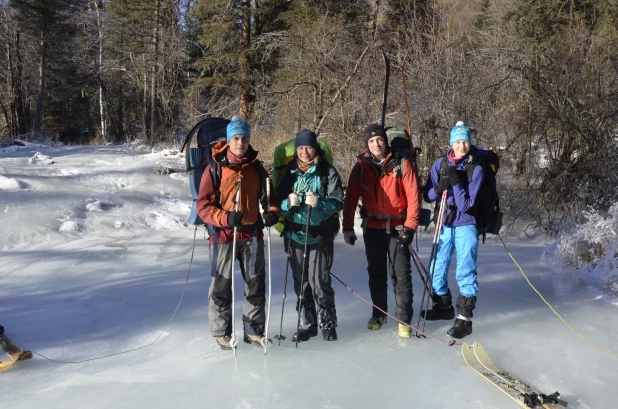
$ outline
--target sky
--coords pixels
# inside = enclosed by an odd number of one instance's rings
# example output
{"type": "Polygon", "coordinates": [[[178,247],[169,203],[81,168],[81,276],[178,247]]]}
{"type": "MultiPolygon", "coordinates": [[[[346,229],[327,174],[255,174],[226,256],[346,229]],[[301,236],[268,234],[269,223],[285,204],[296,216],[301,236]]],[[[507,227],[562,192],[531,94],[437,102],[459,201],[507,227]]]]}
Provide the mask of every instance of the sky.
{"type": "MultiPolygon", "coordinates": [[[[339,341],[326,343],[319,336],[297,346],[290,341],[296,325],[295,298],[289,277],[282,332],[288,338],[266,350],[240,342],[236,358],[228,351],[222,351],[211,336],[207,312],[210,264],[204,230],[196,231],[186,221],[191,201],[188,177],[184,172],[184,157],[173,149],[157,151],[137,144],[92,146],[35,145],[0,147],[0,323],[17,346],[36,352],[33,359],[18,363],[0,375],[2,408],[236,408],[241,409],[282,408],[366,409],[384,408],[517,408],[516,404],[486,382],[463,361],[460,345],[449,346],[433,339],[401,339],[396,335],[397,323],[390,319],[379,331],[365,329],[372,308],[334,279],[339,341]],[[78,363],[56,363],[82,361],[137,348],[141,349],[120,355],[78,363]],[[179,172],[161,176],[155,171],[163,165],[179,172]],[[184,296],[172,322],[162,331],[184,296]]],[[[572,408],[595,409],[614,408],[613,390],[618,383],[618,361],[588,345],[556,316],[528,284],[499,241],[491,237],[480,246],[478,265],[480,290],[473,320],[473,333],[462,341],[482,343],[495,363],[545,394],[559,391],[572,408]]],[[[618,303],[575,273],[545,260],[543,254],[557,245],[538,239],[507,237],[508,248],[534,286],[572,327],[598,347],[618,357],[618,303]]],[[[345,244],[341,235],[336,238],[333,273],[365,299],[370,299],[361,229],[357,221],[358,240],[353,248],[345,244]]],[[[281,238],[273,231],[271,235],[272,289],[269,337],[278,332],[281,315],[285,260],[281,238]]],[[[427,322],[426,333],[444,340],[451,321],[427,322]]],[[[428,264],[432,230],[419,235],[419,257],[428,264]]],[[[415,323],[418,318],[422,286],[418,273],[413,270],[415,323]]],[[[236,280],[236,315],[240,329],[242,280],[236,280]]],[[[455,297],[458,293],[452,268],[448,281],[455,297]]],[[[393,313],[394,297],[389,286],[389,305],[393,313]]]]}

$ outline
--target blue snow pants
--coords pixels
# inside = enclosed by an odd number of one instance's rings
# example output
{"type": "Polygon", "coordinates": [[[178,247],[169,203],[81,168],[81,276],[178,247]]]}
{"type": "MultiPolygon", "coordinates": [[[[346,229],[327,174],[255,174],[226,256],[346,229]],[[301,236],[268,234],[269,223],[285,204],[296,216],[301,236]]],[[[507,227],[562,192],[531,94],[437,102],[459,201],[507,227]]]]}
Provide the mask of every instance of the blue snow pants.
{"type": "Polygon", "coordinates": [[[476,262],[479,242],[477,229],[475,225],[467,225],[453,227],[443,226],[439,240],[434,274],[432,284],[433,292],[438,295],[445,295],[448,290],[448,271],[454,249],[456,252],[456,279],[460,289],[460,294],[466,297],[476,297],[478,289],[476,262]]]}

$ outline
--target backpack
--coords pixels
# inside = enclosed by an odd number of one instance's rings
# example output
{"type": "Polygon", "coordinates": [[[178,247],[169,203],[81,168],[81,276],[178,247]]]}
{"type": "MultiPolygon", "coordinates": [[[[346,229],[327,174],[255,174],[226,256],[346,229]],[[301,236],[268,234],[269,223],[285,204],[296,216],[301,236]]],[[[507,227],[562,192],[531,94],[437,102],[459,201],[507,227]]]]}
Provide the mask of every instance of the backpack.
{"type": "MultiPolygon", "coordinates": [[[[292,139],[275,147],[272,173],[271,177],[274,188],[277,189],[281,179],[287,170],[287,166],[293,158],[295,153],[295,139],[292,139]]],[[[331,149],[325,141],[321,139],[318,139],[318,144],[323,152],[326,160],[331,164],[333,163],[333,158],[331,149]]]]}
{"type": "MultiPolygon", "coordinates": [[[[219,142],[226,139],[227,127],[230,121],[222,118],[214,118],[210,117],[202,120],[195,125],[187,135],[180,150],[184,152],[185,146],[189,147],[188,154],[185,155],[186,159],[186,170],[189,175],[190,187],[193,200],[191,210],[188,219],[188,223],[198,226],[205,225],[208,231],[209,236],[215,234],[217,230],[215,226],[203,222],[197,213],[196,206],[201,180],[206,169],[209,165],[211,170],[210,175],[212,178],[215,189],[217,200],[219,200],[219,193],[218,189],[221,181],[221,169],[219,165],[212,156],[212,149],[219,142]],[[191,141],[197,133],[197,147],[190,149],[191,141]]],[[[262,166],[257,166],[260,162],[256,160],[252,163],[258,168],[258,173],[264,173],[263,179],[266,177],[262,166]]]]}
{"type": "MultiPolygon", "coordinates": [[[[277,189],[284,174],[286,173],[288,165],[293,159],[295,154],[295,139],[292,139],[279,145],[275,148],[272,172],[271,178],[274,188],[277,189]]],[[[327,193],[329,170],[327,164],[332,164],[333,160],[332,151],[324,139],[318,139],[318,144],[324,155],[324,159],[318,163],[318,170],[320,177],[320,186],[319,197],[325,197],[327,193]]],[[[335,214],[332,218],[334,234],[336,236],[340,229],[339,215],[335,214]]],[[[284,223],[286,219],[280,218],[279,222],[272,226],[281,234],[285,227],[284,223]]],[[[286,198],[280,198],[283,200],[286,198]]]]}
{"type": "MultiPolygon", "coordinates": [[[[468,181],[471,181],[474,170],[477,166],[481,166],[483,170],[483,181],[480,187],[474,206],[466,213],[475,217],[478,232],[483,238],[483,244],[485,241],[486,234],[498,234],[502,225],[502,220],[503,214],[500,210],[499,199],[497,191],[496,176],[500,166],[498,154],[491,150],[482,150],[478,149],[476,155],[470,159],[466,165],[466,172],[468,181]]],[[[440,172],[441,177],[447,173],[448,160],[446,156],[442,160],[440,172]]]]}
{"type": "MultiPolygon", "coordinates": [[[[198,122],[190,131],[187,135],[181,148],[182,153],[187,146],[189,149],[185,155],[186,161],[186,171],[189,175],[190,187],[193,200],[191,210],[188,219],[188,223],[198,226],[205,224],[198,215],[196,209],[196,204],[198,196],[201,179],[205,170],[209,165],[214,169],[218,166],[212,157],[212,149],[215,144],[226,138],[226,129],[229,121],[222,118],[215,118],[209,117],[198,122]],[[197,133],[197,147],[191,148],[191,141],[197,133]]],[[[221,182],[217,179],[218,173],[214,171],[213,178],[216,187],[221,182]]],[[[214,228],[211,226],[206,226],[210,235],[214,233],[214,228]]]]}

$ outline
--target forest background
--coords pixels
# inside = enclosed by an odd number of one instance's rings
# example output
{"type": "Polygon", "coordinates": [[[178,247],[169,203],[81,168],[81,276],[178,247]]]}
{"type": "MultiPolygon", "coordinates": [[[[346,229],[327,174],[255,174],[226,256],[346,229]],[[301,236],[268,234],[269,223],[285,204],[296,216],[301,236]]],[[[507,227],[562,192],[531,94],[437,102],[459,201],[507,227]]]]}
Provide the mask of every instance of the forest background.
{"type": "MultiPolygon", "coordinates": [[[[193,125],[207,116],[230,117],[237,112],[253,126],[252,143],[268,162],[275,145],[292,138],[301,128],[317,130],[333,149],[337,166],[345,181],[358,153],[364,149],[359,134],[367,124],[379,121],[384,87],[383,53],[392,60],[386,126],[406,126],[409,117],[414,144],[423,149],[418,162],[423,181],[432,162],[448,148],[448,131],[460,119],[473,129],[473,142],[479,147],[497,150],[501,157],[499,188],[507,229],[556,236],[591,218],[603,219],[616,201],[618,190],[617,153],[618,107],[618,0],[53,0],[0,0],[0,138],[40,139],[45,137],[68,144],[119,143],[140,139],[149,145],[176,145],[193,125]],[[407,116],[405,94],[410,105],[407,116]]],[[[572,244],[578,248],[575,265],[604,256],[605,246],[587,239],[572,244]]],[[[603,240],[616,240],[613,229],[603,240]]]]}

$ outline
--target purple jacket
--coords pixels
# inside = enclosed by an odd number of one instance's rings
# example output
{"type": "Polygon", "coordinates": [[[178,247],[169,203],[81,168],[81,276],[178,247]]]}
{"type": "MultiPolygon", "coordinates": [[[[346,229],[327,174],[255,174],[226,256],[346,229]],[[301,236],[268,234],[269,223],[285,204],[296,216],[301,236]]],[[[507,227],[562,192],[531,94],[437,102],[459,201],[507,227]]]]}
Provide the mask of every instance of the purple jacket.
{"type": "MultiPolygon", "coordinates": [[[[446,226],[453,227],[477,224],[474,216],[467,214],[473,206],[484,177],[482,166],[475,166],[471,181],[467,180],[467,173],[466,166],[470,158],[470,155],[474,156],[478,150],[475,146],[471,146],[470,152],[461,162],[456,165],[449,161],[448,166],[456,166],[460,172],[461,178],[461,182],[454,186],[448,188],[447,198],[444,217],[442,221],[446,226]],[[447,224],[446,221],[450,213],[455,212],[451,222],[447,224]],[[457,209],[452,209],[454,205],[457,209]]],[[[445,157],[442,157],[437,159],[433,165],[426,183],[423,189],[423,196],[425,201],[431,203],[440,200],[441,196],[436,193],[434,189],[438,184],[441,165],[445,157]]],[[[452,150],[450,148],[446,155],[448,156],[452,150]]]]}

